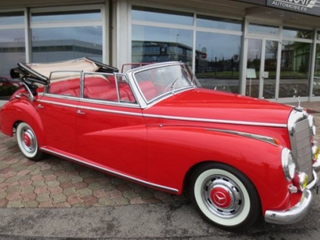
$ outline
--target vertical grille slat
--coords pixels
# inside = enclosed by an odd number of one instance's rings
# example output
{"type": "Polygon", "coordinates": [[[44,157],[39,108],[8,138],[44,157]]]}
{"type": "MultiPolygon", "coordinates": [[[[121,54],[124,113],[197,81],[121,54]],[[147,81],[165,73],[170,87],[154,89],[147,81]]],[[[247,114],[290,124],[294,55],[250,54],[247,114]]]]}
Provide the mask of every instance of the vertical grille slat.
{"type": "Polygon", "coordinates": [[[291,146],[291,150],[294,158],[297,162],[297,170],[301,172],[305,172],[309,177],[309,181],[313,180],[312,170],[313,172],[312,165],[312,157],[311,140],[311,136],[310,132],[308,119],[305,118],[305,119],[295,122],[293,126],[294,130],[290,135],[291,146]]]}

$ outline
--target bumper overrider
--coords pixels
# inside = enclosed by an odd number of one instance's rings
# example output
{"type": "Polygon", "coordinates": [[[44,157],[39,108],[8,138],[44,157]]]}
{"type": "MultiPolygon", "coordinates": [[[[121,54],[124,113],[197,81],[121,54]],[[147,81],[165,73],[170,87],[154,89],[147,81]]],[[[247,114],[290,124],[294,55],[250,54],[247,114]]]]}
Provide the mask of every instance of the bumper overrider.
{"type": "Polygon", "coordinates": [[[319,185],[319,179],[317,173],[320,169],[320,158],[319,156],[317,160],[313,165],[313,181],[309,183],[307,187],[303,192],[300,200],[296,205],[289,209],[285,211],[279,211],[267,210],[265,213],[265,221],[269,223],[278,224],[292,224],[301,221],[306,215],[309,211],[311,207],[312,199],[312,194],[311,190],[315,188],[318,193],[319,185]]]}

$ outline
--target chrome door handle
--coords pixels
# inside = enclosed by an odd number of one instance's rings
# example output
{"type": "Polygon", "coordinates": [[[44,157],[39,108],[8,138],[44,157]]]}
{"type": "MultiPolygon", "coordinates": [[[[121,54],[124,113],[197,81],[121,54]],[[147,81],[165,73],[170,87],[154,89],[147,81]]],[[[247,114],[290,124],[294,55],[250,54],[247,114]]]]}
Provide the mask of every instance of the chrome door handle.
{"type": "Polygon", "coordinates": [[[82,110],[77,110],[77,114],[84,115],[87,113],[80,111],[82,110]]]}
{"type": "Polygon", "coordinates": [[[39,103],[37,107],[40,109],[45,109],[43,108],[45,107],[40,104],[39,103]]]}

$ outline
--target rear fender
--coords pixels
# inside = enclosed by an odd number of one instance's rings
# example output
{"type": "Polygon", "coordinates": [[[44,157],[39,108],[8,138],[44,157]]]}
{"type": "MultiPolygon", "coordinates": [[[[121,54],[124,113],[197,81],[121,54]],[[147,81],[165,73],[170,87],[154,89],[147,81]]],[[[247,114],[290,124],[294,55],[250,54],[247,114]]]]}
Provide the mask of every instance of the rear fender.
{"type": "Polygon", "coordinates": [[[1,127],[1,131],[5,134],[12,137],[13,135],[13,130],[19,122],[24,122],[30,125],[34,130],[38,140],[40,147],[44,143],[42,122],[39,116],[35,107],[35,102],[31,102],[23,97],[19,99],[14,99],[5,104],[1,109],[0,120],[1,127]]]}

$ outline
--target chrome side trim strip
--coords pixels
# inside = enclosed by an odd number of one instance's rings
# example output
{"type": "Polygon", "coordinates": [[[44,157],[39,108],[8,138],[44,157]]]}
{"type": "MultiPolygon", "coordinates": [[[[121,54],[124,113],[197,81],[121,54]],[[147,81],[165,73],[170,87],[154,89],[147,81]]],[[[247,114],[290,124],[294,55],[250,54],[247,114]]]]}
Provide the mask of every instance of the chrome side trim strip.
{"type": "Polygon", "coordinates": [[[203,122],[218,123],[229,124],[244,125],[259,126],[274,127],[283,128],[287,128],[287,124],[268,123],[256,122],[240,121],[222,120],[216,119],[194,118],[182,117],[163,115],[149,114],[145,114],[135,113],[123,111],[111,110],[96,108],[80,106],[72,104],[68,104],[51,101],[44,100],[40,99],[39,102],[49,103],[58,105],[82,109],[98,111],[103,112],[121,114],[125,115],[138,116],[143,116],[149,118],[156,118],[174,120],[188,121],[203,122]]]}
{"type": "Polygon", "coordinates": [[[142,114],[140,113],[135,113],[123,111],[111,110],[96,108],[81,106],[73,104],[69,104],[57,102],[44,100],[37,100],[40,102],[52,104],[56,105],[69,107],[74,108],[89,110],[97,111],[101,112],[112,113],[125,115],[136,116],[142,117],[142,114]]]}
{"type": "Polygon", "coordinates": [[[245,125],[260,126],[275,127],[282,128],[286,128],[287,126],[286,124],[270,123],[255,122],[241,121],[224,120],[214,119],[197,118],[181,117],[172,116],[164,115],[146,114],[142,115],[145,117],[152,118],[157,118],[174,120],[189,121],[203,122],[218,123],[228,124],[245,125]]]}
{"type": "Polygon", "coordinates": [[[90,163],[85,162],[75,158],[62,154],[56,152],[45,148],[46,147],[40,147],[41,151],[47,152],[47,153],[55,155],[63,158],[72,160],[72,161],[86,165],[102,171],[108,173],[127,179],[133,181],[149,186],[168,191],[175,193],[178,193],[178,189],[173,188],[149,182],[133,177],[117,172],[112,170],[95,165],[90,163]]]}
{"type": "Polygon", "coordinates": [[[78,105],[74,104],[70,104],[62,103],[58,102],[50,101],[39,99],[40,100],[36,100],[39,102],[51,104],[62,106],[64,106],[74,108],[78,108],[78,105]]]}
{"type": "Polygon", "coordinates": [[[142,117],[142,114],[140,113],[127,112],[123,111],[111,110],[96,108],[88,107],[81,106],[78,106],[79,109],[91,110],[96,111],[110,113],[120,114],[124,115],[137,116],[142,117]]]}
{"type": "Polygon", "coordinates": [[[260,135],[249,133],[236,131],[220,129],[209,128],[206,130],[211,131],[222,132],[226,133],[231,134],[242,136],[254,139],[262,141],[275,145],[277,145],[274,138],[266,136],[260,135]]]}

